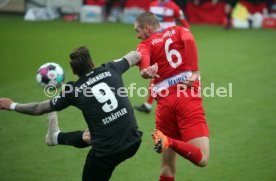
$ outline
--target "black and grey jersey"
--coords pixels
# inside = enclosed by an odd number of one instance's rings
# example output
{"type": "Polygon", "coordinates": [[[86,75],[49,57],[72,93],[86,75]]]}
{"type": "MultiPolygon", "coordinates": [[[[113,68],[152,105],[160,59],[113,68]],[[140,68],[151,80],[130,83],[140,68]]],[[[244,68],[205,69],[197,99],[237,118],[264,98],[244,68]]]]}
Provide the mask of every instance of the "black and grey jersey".
{"type": "Polygon", "coordinates": [[[51,100],[51,105],[54,110],[58,111],[72,105],[80,109],[85,119],[91,133],[93,150],[96,156],[103,156],[118,152],[130,146],[139,140],[138,128],[132,107],[129,101],[126,89],[124,87],[122,75],[129,67],[127,60],[121,59],[120,61],[112,62],[104,64],[78,80],[76,82],[68,84],[60,94],[51,100]]]}

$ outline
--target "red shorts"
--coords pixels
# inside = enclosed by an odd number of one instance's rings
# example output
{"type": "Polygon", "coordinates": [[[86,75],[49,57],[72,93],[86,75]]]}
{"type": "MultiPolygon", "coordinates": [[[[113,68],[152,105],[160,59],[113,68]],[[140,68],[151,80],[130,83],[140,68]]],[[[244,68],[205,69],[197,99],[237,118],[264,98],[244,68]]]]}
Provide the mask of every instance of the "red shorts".
{"type": "Polygon", "coordinates": [[[205,136],[209,137],[209,133],[202,104],[202,98],[199,96],[193,96],[189,88],[185,94],[181,93],[180,94],[175,91],[170,92],[168,96],[161,97],[159,96],[157,97],[156,120],[156,128],[163,132],[166,135],[171,138],[184,141],[188,141],[194,138],[205,136]]]}

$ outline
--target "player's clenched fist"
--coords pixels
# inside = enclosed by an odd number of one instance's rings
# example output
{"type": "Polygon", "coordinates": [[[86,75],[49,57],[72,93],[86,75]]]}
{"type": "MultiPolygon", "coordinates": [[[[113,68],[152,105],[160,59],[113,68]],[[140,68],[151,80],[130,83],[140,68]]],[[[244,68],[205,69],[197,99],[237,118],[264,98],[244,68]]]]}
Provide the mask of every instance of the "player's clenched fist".
{"type": "Polygon", "coordinates": [[[8,98],[0,98],[0,109],[5,110],[10,110],[10,107],[12,103],[12,100],[8,98]]]}

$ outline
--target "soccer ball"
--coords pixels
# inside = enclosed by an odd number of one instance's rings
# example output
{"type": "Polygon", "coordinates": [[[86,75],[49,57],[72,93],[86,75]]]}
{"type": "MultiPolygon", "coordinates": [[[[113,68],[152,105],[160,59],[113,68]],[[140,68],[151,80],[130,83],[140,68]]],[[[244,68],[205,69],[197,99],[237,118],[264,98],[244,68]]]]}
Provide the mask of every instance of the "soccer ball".
{"type": "Polygon", "coordinates": [[[50,62],[51,63],[46,63],[41,66],[40,67],[37,72],[36,79],[39,85],[44,88],[44,87],[49,85],[57,87],[60,87],[64,80],[65,76],[64,77],[64,72],[61,66],[60,65],[56,63],[50,62]]]}

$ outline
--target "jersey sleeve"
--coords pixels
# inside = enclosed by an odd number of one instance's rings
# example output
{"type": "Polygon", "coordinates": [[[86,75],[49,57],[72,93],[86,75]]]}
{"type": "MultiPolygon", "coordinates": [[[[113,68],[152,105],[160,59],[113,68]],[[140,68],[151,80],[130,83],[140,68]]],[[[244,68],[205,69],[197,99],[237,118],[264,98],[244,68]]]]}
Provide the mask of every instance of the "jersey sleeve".
{"type": "Polygon", "coordinates": [[[179,11],[180,16],[179,21],[182,25],[184,27],[188,29],[190,29],[189,23],[187,21],[182,10],[180,8],[179,11]]]}
{"type": "Polygon", "coordinates": [[[184,43],[185,49],[185,59],[187,62],[187,66],[189,70],[196,71],[198,70],[198,55],[197,48],[195,42],[195,41],[192,35],[188,30],[184,28],[180,28],[180,31],[181,39],[184,43]]]}
{"type": "Polygon", "coordinates": [[[140,43],[137,48],[137,51],[142,55],[141,60],[138,64],[138,65],[140,69],[141,70],[150,66],[150,61],[151,55],[149,46],[148,46],[144,43],[140,43]]]}
{"type": "Polygon", "coordinates": [[[116,60],[115,60],[112,62],[107,63],[106,66],[108,68],[110,68],[116,71],[117,73],[122,74],[129,69],[129,65],[128,61],[124,58],[116,60]]]}
{"type": "Polygon", "coordinates": [[[179,23],[184,27],[188,29],[190,29],[189,23],[188,23],[182,10],[176,5],[175,6],[175,15],[174,15],[177,20],[178,18],[179,23]]]}
{"type": "Polygon", "coordinates": [[[179,19],[183,18],[180,16],[182,15],[181,12],[182,12],[180,8],[179,8],[175,3],[173,7],[174,11],[174,17],[178,19],[179,19]]]}
{"type": "Polygon", "coordinates": [[[73,99],[72,94],[71,94],[74,88],[73,87],[71,84],[69,84],[65,86],[65,89],[56,96],[50,101],[50,105],[53,110],[58,111],[62,110],[66,108],[71,105],[72,105],[73,99]]]}

